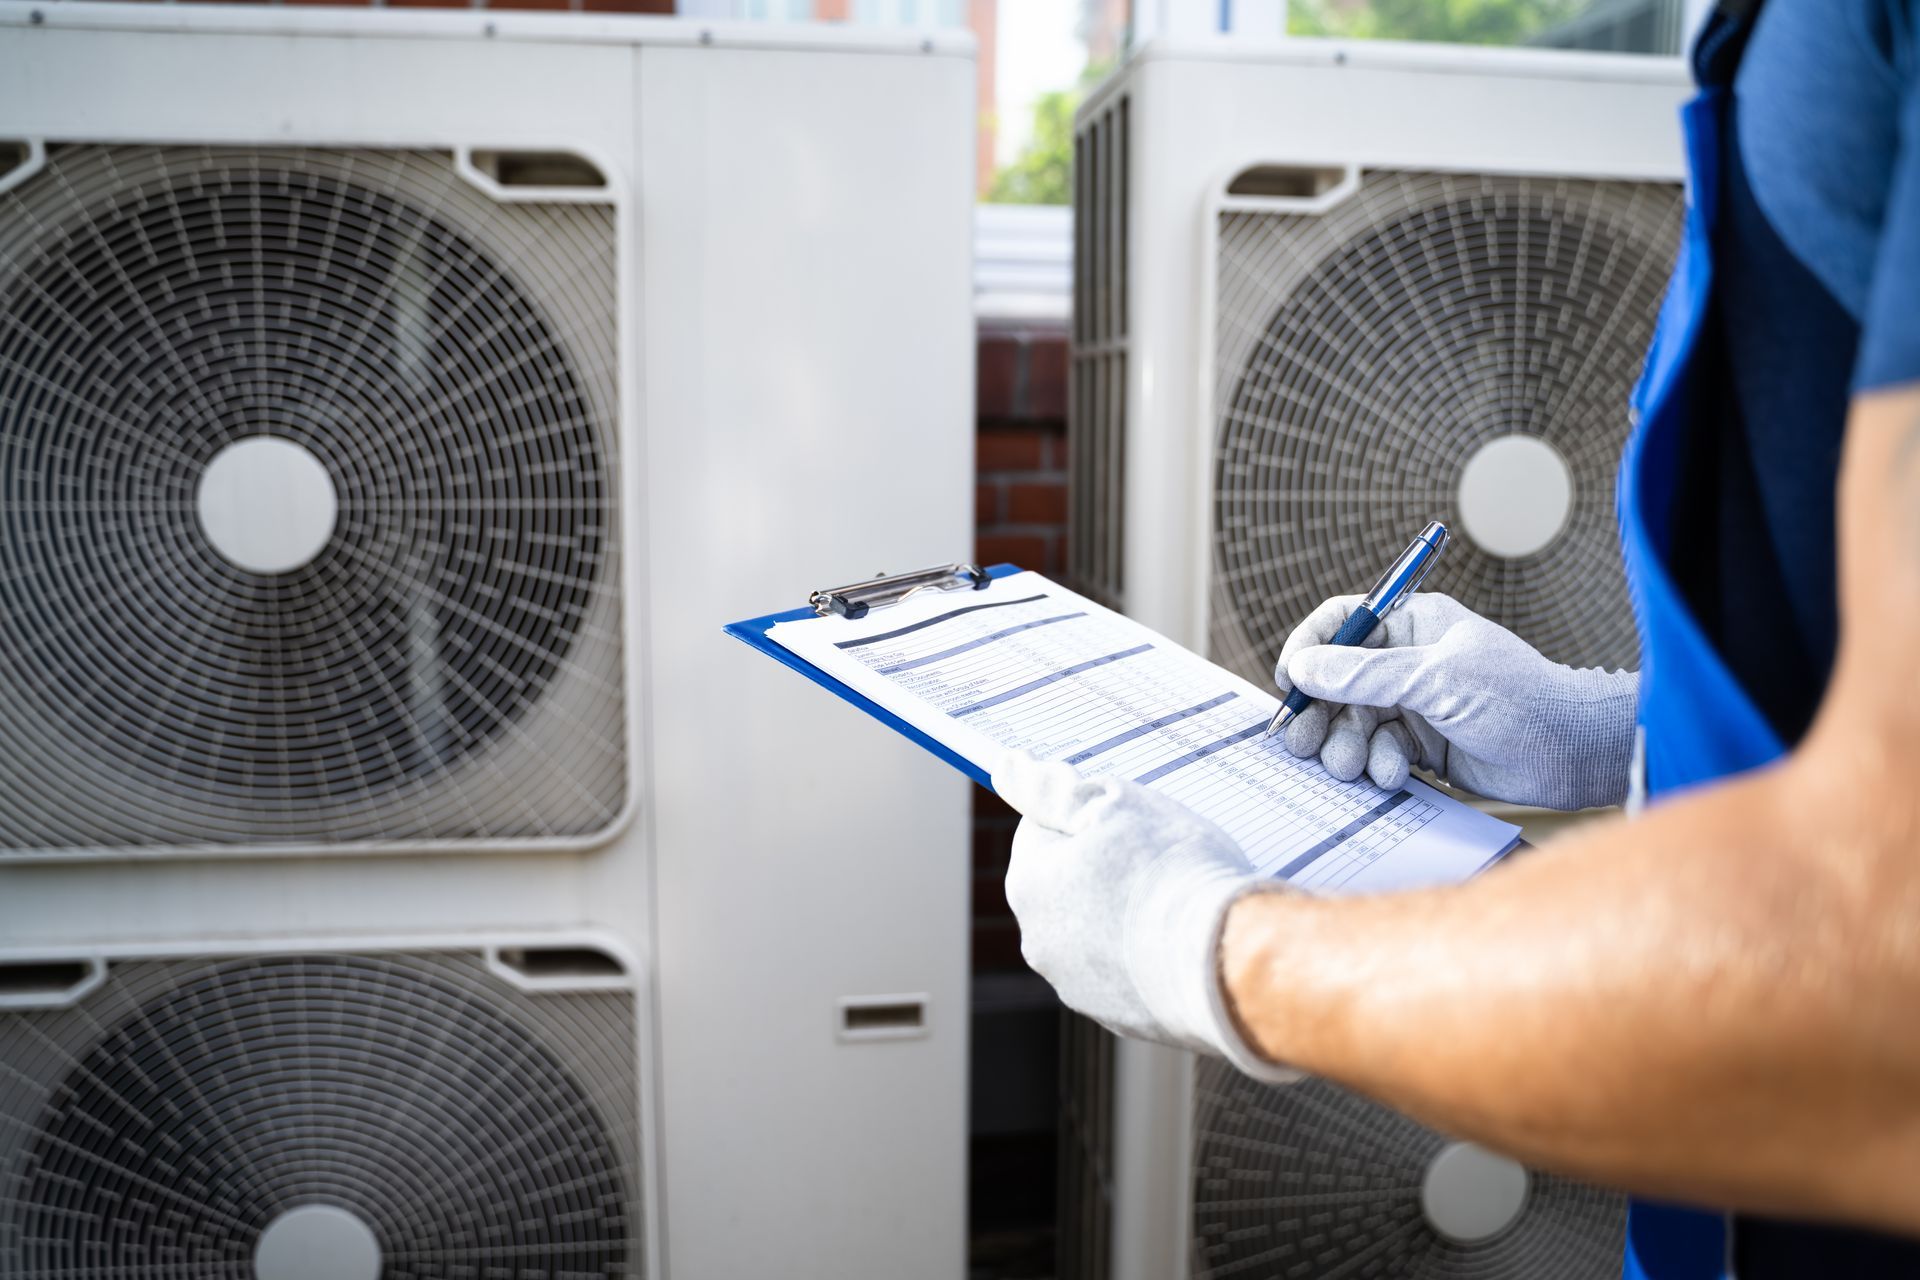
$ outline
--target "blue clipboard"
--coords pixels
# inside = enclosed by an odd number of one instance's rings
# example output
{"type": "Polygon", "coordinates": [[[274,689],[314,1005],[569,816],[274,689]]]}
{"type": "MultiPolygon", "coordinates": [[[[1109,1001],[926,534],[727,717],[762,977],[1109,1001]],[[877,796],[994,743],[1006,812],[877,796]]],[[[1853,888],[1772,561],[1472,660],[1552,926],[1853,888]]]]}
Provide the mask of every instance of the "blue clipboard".
{"type": "MultiPolygon", "coordinates": [[[[917,744],[960,771],[982,786],[992,790],[987,769],[964,758],[848,686],[797,656],[770,638],[769,629],[777,623],[812,619],[818,616],[812,607],[801,607],[724,625],[725,632],[806,677],[917,744]]],[[[984,570],[990,579],[1002,578],[1023,571],[1013,564],[998,564],[984,570]]]]}

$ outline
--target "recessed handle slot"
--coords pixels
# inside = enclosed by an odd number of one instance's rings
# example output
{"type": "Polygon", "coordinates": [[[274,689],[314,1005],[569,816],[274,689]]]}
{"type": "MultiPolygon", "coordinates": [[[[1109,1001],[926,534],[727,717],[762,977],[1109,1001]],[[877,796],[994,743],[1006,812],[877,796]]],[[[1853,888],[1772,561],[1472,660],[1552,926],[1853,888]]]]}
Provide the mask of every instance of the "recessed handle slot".
{"type": "Polygon", "coordinates": [[[523,991],[542,993],[625,990],[633,986],[633,967],[617,946],[595,945],[592,941],[573,938],[549,943],[534,941],[487,947],[486,964],[497,976],[523,991]]]}
{"type": "Polygon", "coordinates": [[[850,1006],[844,1010],[844,1025],[849,1032],[882,1030],[917,1029],[924,1026],[924,1007],[916,1002],[866,1006],[850,1006]]]}
{"type": "Polygon", "coordinates": [[[98,959],[34,960],[0,961],[0,1008],[49,1008],[70,1006],[105,982],[106,963],[98,959]]]}
{"type": "Polygon", "coordinates": [[[1343,167],[1292,166],[1264,164],[1242,169],[1228,184],[1227,193],[1232,196],[1244,196],[1315,200],[1335,190],[1346,180],[1349,171],[1343,167]]]}
{"type": "Polygon", "coordinates": [[[909,995],[846,997],[838,1001],[837,1037],[843,1041],[862,1041],[919,1037],[928,1034],[927,997],[924,993],[909,995]]]}
{"type": "Polygon", "coordinates": [[[541,151],[478,150],[471,153],[473,166],[503,188],[571,188],[605,190],[608,181],[597,167],[583,157],[568,152],[541,151]]]}
{"type": "Polygon", "coordinates": [[[1216,203],[1220,211],[1300,215],[1323,215],[1359,192],[1362,172],[1356,165],[1304,165],[1261,163],[1242,168],[1228,179],[1216,203]]]}
{"type": "Polygon", "coordinates": [[[497,953],[500,963],[529,981],[570,980],[624,976],[625,970],[617,959],[597,949],[584,947],[532,946],[501,948],[497,953]]]}
{"type": "Polygon", "coordinates": [[[16,188],[43,168],[46,162],[46,153],[44,142],[33,140],[0,138],[0,194],[16,188]]]}
{"type": "Polygon", "coordinates": [[[459,147],[452,154],[456,173],[492,199],[504,203],[605,203],[614,198],[614,186],[602,165],[575,152],[554,150],[474,149],[459,147]]]}

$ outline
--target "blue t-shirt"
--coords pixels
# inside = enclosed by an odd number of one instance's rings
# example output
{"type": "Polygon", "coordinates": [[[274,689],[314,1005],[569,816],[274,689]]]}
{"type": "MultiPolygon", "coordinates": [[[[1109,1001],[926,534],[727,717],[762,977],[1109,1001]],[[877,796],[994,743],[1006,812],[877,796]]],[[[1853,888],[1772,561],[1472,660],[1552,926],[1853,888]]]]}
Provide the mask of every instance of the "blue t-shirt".
{"type": "Polygon", "coordinates": [[[1785,741],[1801,737],[1821,699],[1837,646],[1836,485],[1848,403],[1853,392],[1920,379],[1920,97],[1916,22],[1920,0],[1765,0],[1735,74],[1721,206],[1713,233],[1717,266],[1713,315],[1701,353],[1714,388],[1686,463],[1687,522],[1673,564],[1683,592],[1733,672],[1785,741]]]}
{"type": "MultiPolygon", "coordinates": [[[[1712,230],[1716,263],[1712,319],[1702,349],[1707,386],[1682,482],[1690,517],[1674,567],[1690,603],[1742,685],[1788,743],[1802,736],[1822,696],[1837,646],[1836,486],[1848,404],[1853,393],[1920,379],[1920,94],[1916,21],[1920,0],[1765,0],[1743,50],[1702,48],[1700,56],[1738,56],[1719,218],[1712,230]]],[[[1742,1280],[1920,1276],[1920,1243],[1857,1231],[1741,1217],[1733,1231],[1735,1270],[1742,1280]]]]}
{"type": "Polygon", "coordinates": [[[1861,329],[1853,384],[1865,390],[1920,378],[1920,310],[1913,295],[1920,273],[1920,94],[1916,92],[1916,25],[1920,12],[1917,0],[1771,0],[1763,6],[1734,84],[1739,109],[1738,144],[1757,207],[1790,251],[1861,329]]]}

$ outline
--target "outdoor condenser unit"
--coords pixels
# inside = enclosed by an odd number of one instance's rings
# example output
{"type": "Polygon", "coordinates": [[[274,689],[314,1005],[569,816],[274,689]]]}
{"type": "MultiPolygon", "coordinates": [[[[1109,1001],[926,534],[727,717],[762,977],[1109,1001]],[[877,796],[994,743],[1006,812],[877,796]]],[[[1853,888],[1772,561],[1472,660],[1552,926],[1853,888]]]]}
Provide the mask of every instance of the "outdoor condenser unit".
{"type": "Polygon", "coordinates": [[[969,37],[572,16],[0,3],[0,1127],[0,1274],[19,1276],[228,1274],[365,1276],[955,1276],[964,1253],[965,783],[724,638],[722,623],[802,601],[810,588],[962,556],[970,538],[973,74],[969,37]]]}
{"type": "MultiPolygon", "coordinates": [[[[1629,425],[1628,405],[1677,245],[1683,205],[1677,112],[1687,81],[1678,60],[1301,40],[1146,45],[1084,103],[1077,122],[1071,553],[1077,583],[1264,685],[1287,632],[1325,596],[1362,591],[1428,519],[1446,519],[1459,536],[1428,584],[1518,631],[1552,658],[1581,665],[1636,666],[1636,643],[1615,543],[1613,478],[1629,425]]],[[[1084,1210],[1087,1223],[1110,1222],[1114,1277],[1347,1275],[1601,1277],[1617,1271],[1621,1218],[1617,1199],[1534,1174],[1447,1140],[1323,1084],[1268,1090],[1177,1054],[1121,1043],[1113,1089],[1112,1202],[1084,1210]]]]}

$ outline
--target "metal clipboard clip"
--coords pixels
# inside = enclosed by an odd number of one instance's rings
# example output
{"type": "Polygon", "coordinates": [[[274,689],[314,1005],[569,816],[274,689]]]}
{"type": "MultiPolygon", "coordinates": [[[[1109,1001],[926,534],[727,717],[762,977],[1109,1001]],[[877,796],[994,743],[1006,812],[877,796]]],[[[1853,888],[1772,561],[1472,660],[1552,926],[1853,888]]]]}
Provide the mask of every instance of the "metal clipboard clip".
{"type": "Polygon", "coordinates": [[[955,563],[903,574],[882,576],[841,587],[814,591],[809,594],[808,603],[818,616],[836,615],[851,620],[862,618],[873,608],[894,605],[921,591],[982,590],[992,581],[984,570],[973,564],[955,563]]]}

